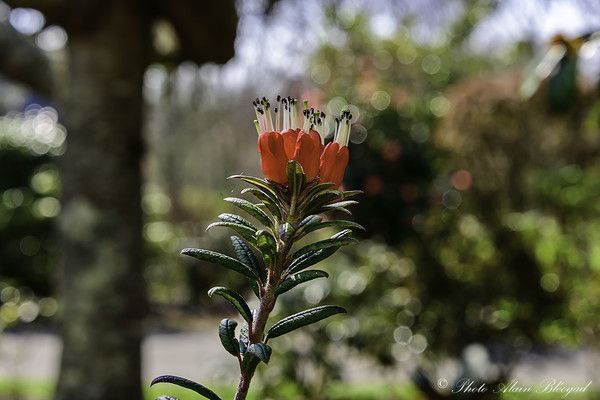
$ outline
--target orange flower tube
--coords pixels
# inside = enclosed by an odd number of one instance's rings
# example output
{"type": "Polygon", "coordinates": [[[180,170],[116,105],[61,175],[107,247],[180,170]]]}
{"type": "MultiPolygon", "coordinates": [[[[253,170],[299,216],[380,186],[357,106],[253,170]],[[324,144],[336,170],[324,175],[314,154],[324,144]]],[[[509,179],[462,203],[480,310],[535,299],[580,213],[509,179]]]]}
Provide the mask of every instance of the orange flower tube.
{"type": "Polygon", "coordinates": [[[265,178],[283,185],[287,185],[287,162],[291,160],[297,161],[302,167],[307,183],[319,178],[320,182],[332,182],[339,186],[342,182],[345,170],[349,160],[348,143],[351,115],[348,111],[343,112],[340,118],[336,118],[336,130],[333,142],[324,147],[321,133],[325,130],[325,114],[313,108],[308,109],[308,103],[304,102],[303,123],[300,128],[298,116],[298,100],[290,97],[284,98],[278,97],[276,106],[272,115],[269,100],[265,98],[257,99],[253,102],[257,118],[255,122],[256,129],[259,134],[258,143],[258,150],[260,154],[260,166],[265,178]]]}
{"type": "Polygon", "coordinates": [[[303,169],[307,181],[309,182],[315,179],[319,172],[321,149],[321,139],[319,133],[311,129],[308,134],[302,130],[298,136],[293,157],[293,159],[299,162],[303,169]]]}
{"type": "Polygon", "coordinates": [[[334,141],[325,146],[320,159],[320,182],[331,182],[335,184],[339,187],[342,183],[345,171],[349,161],[349,152],[348,145],[350,133],[350,123],[352,116],[349,111],[344,111],[340,119],[336,119],[336,132],[334,137],[334,141]]]}
{"type": "Polygon", "coordinates": [[[340,147],[339,143],[331,142],[325,148],[320,158],[320,182],[331,182],[335,184],[339,187],[341,185],[343,178],[349,159],[349,151],[347,146],[340,147]]]}
{"type": "Polygon", "coordinates": [[[259,135],[258,142],[258,149],[260,156],[260,166],[264,176],[268,179],[283,185],[287,184],[288,179],[287,178],[286,167],[288,159],[287,159],[284,147],[284,141],[282,135],[277,132],[272,131],[270,132],[264,132],[259,135]]]}
{"type": "Polygon", "coordinates": [[[290,160],[294,159],[294,155],[296,148],[296,143],[301,129],[287,129],[280,134],[284,137],[283,138],[286,156],[290,160]]]}

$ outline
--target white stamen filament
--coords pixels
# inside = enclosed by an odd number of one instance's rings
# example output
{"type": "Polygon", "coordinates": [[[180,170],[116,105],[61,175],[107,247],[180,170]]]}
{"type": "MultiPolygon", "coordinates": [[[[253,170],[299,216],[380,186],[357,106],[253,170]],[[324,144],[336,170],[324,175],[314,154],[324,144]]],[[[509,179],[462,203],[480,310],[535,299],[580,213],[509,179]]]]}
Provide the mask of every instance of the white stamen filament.
{"type": "MultiPolygon", "coordinates": [[[[308,132],[311,130],[316,131],[319,135],[321,144],[324,144],[325,136],[329,130],[329,125],[331,122],[324,113],[317,109],[309,108],[308,101],[304,100],[302,104],[302,113],[303,117],[301,122],[298,117],[300,107],[299,100],[291,97],[283,98],[277,95],[277,104],[272,113],[270,103],[268,99],[264,97],[262,99],[256,98],[253,102],[256,117],[254,124],[258,134],[268,131],[276,131],[281,132],[290,129],[296,129],[301,127],[303,131],[308,132]]],[[[349,142],[352,116],[348,110],[344,110],[340,117],[335,118],[334,142],[338,143],[341,146],[347,146],[349,142]]]]}

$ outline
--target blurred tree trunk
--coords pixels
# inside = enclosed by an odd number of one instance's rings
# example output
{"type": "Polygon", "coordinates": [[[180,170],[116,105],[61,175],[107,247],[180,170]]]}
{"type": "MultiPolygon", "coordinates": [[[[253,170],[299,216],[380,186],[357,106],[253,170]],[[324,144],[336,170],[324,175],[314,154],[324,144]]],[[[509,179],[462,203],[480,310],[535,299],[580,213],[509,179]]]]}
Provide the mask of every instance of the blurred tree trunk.
{"type": "Polygon", "coordinates": [[[140,162],[143,152],[141,133],[143,74],[148,61],[149,39],[149,22],[137,3],[128,1],[104,2],[99,23],[89,29],[69,31],[69,81],[65,113],[69,137],[62,170],[63,185],[62,244],[62,271],[60,279],[64,309],[63,330],[64,349],[56,400],[141,400],[141,320],[147,310],[143,287],[140,190],[141,182],[140,162]]]}
{"type": "MultiPolygon", "coordinates": [[[[48,23],[62,25],[68,33],[69,81],[65,95],[65,124],[68,131],[67,150],[62,160],[63,197],[61,219],[61,268],[59,279],[63,309],[62,332],[64,348],[56,400],[141,400],[141,356],[142,320],[147,311],[142,272],[142,218],[140,190],[142,181],[140,166],[143,153],[142,139],[143,77],[146,66],[151,62],[163,61],[175,65],[184,60],[190,60],[199,64],[210,62],[224,63],[232,57],[238,17],[233,0],[215,2],[191,0],[108,0],[3,0],[11,7],[30,7],[42,11],[48,23]],[[167,55],[153,53],[151,27],[155,20],[167,21],[173,25],[179,44],[179,50],[167,55]]],[[[25,80],[29,73],[12,74],[18,79],[25,80]]],[[[8,71],[7,62],[0,62],[0,67],[8,71]]],[[[4,48],[0,42],[0,55],[4,48]]]]}
{"type": "Polygon", "coordinates": [[[6,22],[0,22],[0,72],[10,79],[26,84],[38,93],[48,96],[52,95],[52,75],[48,60],[45,54],[31,41],[26,37],[19,33],[6,22]]]}

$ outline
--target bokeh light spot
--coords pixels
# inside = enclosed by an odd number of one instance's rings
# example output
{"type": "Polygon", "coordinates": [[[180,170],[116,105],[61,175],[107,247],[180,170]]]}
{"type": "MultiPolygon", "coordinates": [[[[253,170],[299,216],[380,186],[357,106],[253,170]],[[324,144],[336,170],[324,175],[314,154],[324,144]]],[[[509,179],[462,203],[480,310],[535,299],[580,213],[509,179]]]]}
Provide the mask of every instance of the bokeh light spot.
{"type": "Polygon", "coordinates": [[[391,99],[390,95],[387,92],[383,91],[378,91],[374,92],[371,98],[371,104],[375,109],[380,110],[384,110],[389,106],[391,99]]]}
{"type": "Polygon", "coordinates": [[[472,182],[472,176],[468,171],[464,170],[458,170],[452,175],[451,180],[452,186],[456,189],[461,191],[465,191],[471,188],[472,182]]]}

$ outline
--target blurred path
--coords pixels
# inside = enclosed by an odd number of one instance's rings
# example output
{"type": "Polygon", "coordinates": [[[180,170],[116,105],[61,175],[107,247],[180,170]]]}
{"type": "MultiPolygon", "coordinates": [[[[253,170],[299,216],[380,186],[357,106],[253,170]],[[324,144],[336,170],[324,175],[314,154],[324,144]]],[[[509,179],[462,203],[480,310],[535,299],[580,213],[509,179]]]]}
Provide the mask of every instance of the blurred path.
{"type": "MultiPolygon", "coordinates": [[[[232,358],[225,357],[213,328],[196,332],[156,333],[147,336],[143,344],[143,376],[148,381],[161,374],[174,374],[208,382],[216,381],[234,384],[236,377],[236,369],[232,358]]],[[[57,377],[60,360],[61,342],[55,334],[23,333],[21,334],[5,334],[0,337],[0,378],[16,377],[20,379],[52,381],[57,377]]],[[[525,384],[537,384],[546,379],[552,378],[574,384],[587,383],[590,379],[596,387],[600,387],[600,353],[591,351],[579,350],[570,352],[558,351],[549,356],[530,355],[514,369],[515,378],[525,384]]],[[[385,370],[356,355],[348,354],[343,356],[349,361],[341,375],[347,380],[357,382],[392,380],[398,381],[406,379],[406,372],[385,370]]]]}

